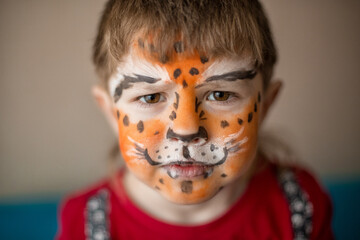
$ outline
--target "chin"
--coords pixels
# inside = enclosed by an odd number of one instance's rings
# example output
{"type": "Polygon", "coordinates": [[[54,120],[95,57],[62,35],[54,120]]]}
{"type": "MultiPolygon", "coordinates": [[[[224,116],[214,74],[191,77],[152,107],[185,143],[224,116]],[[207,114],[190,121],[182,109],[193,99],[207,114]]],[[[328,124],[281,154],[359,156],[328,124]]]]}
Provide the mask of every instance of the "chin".
{"type": "Polygon", "coordinates": [[[178,188],[168,189],[171,191],[162,191],[157,189],[158,193],[164,197],[164,198],[173,203],[183,205],[187,205],[200,204],[205,202],[213,198],[223,188],[217,184],[206,184],[199,182],[188,180],[178,180],[175,184],[181,186],[178,188]]]}
{"type": "Polygon", "coordinates": [[[179,196],[180,197],[171,197],[167,196],[164,194],[163,196],[170,202],[175,203],[173,204],[184,205],[194,205],[203,203],[213,198],[216,194],[216,193],[211,196],[206,196],[202,198],[195,198],[179,196]]]}

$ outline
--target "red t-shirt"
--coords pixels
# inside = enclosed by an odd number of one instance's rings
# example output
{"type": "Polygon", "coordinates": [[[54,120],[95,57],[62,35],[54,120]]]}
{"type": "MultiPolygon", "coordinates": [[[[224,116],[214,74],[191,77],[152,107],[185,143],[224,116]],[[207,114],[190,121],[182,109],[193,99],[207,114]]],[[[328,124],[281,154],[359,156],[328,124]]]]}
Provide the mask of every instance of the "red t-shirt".
{"type": "MultiPolygon", "coordinates": [[[[169,224],[153,218],[142,211],[127,197],[122,185],[116,194],[109,181],[105,181],[92,187],[86,191],[72,196],[65,201],[62,207],[58,240],[73,239],[85,239],[85,212],[87,201],[101,189],[107,189],[109,193],[108,199],[110,207],[108,218],[111,240],[122,239],[194,239],[243,239],[247,240],[276,239],[294,239],[289,204],[280,186],[276,173],[276,165],[270,163],[266,168],[255,174],[250,181],[244,193],[224,215],[206,224],[193,226],[182,226],[169,224]],[[118,192],[122,193],[120,198],[118,192]]],[[[331,224],[332,209],[330,199],[317,182],[307,171],[297,168],[292,169],[301,188],[307,195],[313,207],[311,239],[333,239],[331,224]]]]}

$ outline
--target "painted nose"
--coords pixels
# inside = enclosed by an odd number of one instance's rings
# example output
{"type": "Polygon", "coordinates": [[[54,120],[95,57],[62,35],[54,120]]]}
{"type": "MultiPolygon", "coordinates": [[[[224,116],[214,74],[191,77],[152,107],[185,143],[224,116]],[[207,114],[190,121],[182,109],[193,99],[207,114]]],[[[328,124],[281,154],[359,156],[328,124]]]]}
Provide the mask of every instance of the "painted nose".
{"type": "Polygon", "coordinates": [[[207,141],[208,137],[208,135],[206,129],[203,127],[199,127],[198,131],[197,132],[193,134],[183,135],[176,133],[170,128],[168,130],[166,136],[166,138],[171,140],[174,141],[181,141],[185,143],[199,144],[199,145],[203,144],[207,141]]]}
{"type": "Polygon", "coordinates": [[[193,135],[199,132],[199,125],[200,121],[198,113],[197,114],[199,104],[198,103],[195,93],[189,89],[183,89],[179,91],[178,98],[178,103],[176,111],[176,117],[173,121],[172,127],[173,131],[179,135],[193,135]]]}

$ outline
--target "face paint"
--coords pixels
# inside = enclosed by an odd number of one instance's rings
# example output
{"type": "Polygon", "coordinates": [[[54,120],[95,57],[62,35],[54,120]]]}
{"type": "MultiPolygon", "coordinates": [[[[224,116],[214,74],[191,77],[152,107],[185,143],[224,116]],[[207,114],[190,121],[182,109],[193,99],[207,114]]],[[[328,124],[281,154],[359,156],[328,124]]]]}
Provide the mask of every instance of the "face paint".
{"type": "Polygon", "coordinates": [[[119,66],[117,74],[110,80],[109,85],[116,107],[115,111],[118,117],[119,137],[121,152],[129,170],[143,182],[173,202],[184,204],[199,203],[212,197],[224,186],[232,182],[245,172],[254,158],[256,152],[259,115],[261,111],[261,98],[262,80],[251,57],[245,56],[240,59],[225,58],[219,59],[209,59],[196,53],[190,54],[185,52],[181,42],[174,43],[174,56],[165,63],[148,54],[143,48],[143,41],[137,41],[130,53],[119,66]]]}

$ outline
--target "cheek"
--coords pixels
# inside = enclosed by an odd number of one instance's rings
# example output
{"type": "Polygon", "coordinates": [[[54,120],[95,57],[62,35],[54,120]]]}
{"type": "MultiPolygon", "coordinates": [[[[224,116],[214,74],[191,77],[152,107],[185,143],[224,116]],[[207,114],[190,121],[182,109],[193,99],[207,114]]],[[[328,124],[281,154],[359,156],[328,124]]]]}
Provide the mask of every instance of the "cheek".
{"type": "Polygon", "coordinates": [[[149,180],[154,173],[155,168],[149,166],[149,164],[144,157],[144,150],[157,148],[157,144],[161,142],[165,134],[165,125],[161,121],[156,119],[147,121],[140,121],[136,123],[132,123],[130,117],[124,112],[119,112],[119,110],[117,114],[118,118],[119,140],[119,144],[122,155],[127,165],[132,171],[136,175],[140,178],[144,180],[149,180]]]}
{"type": "Polygon", "coordinates": [[[252,137],[257,135],[258,123],[259,118],[258,113],[258,104],[255,100],[251,100],[249,104],[244,107],[242,111],[238,113],[216,114],[209,113],[205,113],[206,119],[203,123],[211,134],[211,138],[219,139],[219,141],[225,142],[228,137],[240,132],[242,132],[239,137],[244,136],[252,137]]]}
{"type": "Polygon", "coordinates": [[[240,113],[223,115],[219,114],[205,114],[208,116],[206,124],[210,135],[211,133],[211,138],[216,139],[228,148],[230,153],[226,162],[220,167],[223,176],[236,176],[245,171],[250,162],[254,159],[257,147],[259,117],[259,108],[260,104],[256,96],[250,102],[240,113]]]}

